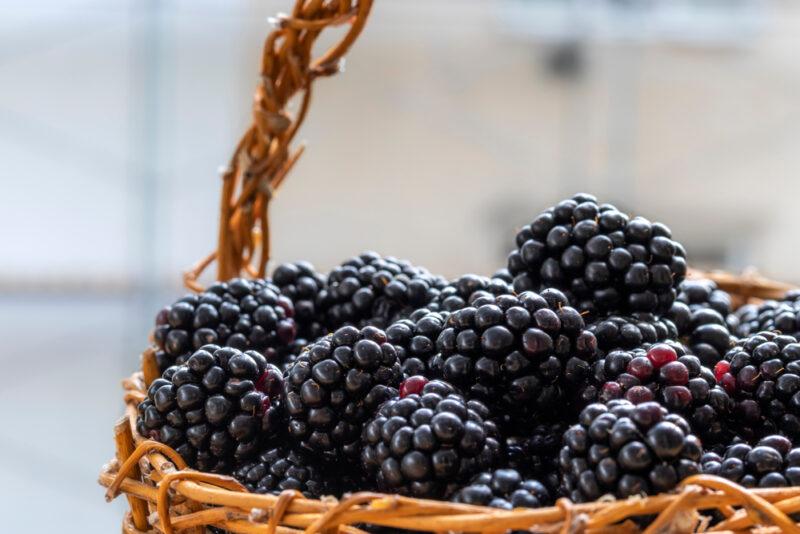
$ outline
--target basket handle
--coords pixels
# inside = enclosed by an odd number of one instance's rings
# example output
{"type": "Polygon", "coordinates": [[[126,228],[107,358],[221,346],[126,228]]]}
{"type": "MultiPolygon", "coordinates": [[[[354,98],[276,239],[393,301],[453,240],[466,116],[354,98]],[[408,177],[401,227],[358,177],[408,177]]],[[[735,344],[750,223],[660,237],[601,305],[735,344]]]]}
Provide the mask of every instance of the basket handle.
{"type": "Polygon", "coordinates": [[[308,111],[314,79],[333,75],[341,71],[342,58],[361,33],[372,7],[372,0],[296,0],[292,15],[281,14],[271,20],[275,27],[266,38],[261,59],[260,72],[261,80],[256,89],[253,105],[253,120],[238,143],[229,164],[222,172],[222,188],[217,249],[184,273],[184,285],[197,292],[203,289],[198,279],[213,262],[217,262],[217,280],[223,280],[244,274],[254,277],[264,277],[270,256],[269,205],[277,190],[304,150],[303,144],[293,150],[290,146],[308,111]],[[347,24],[351,27],[341,40],[316,59],[312,59],[312,49],[315,41],[325,28],[347,24]],[[301,100],[298,110],[293,114],[286,109],[288,104],[295,96],[301,100]]]}

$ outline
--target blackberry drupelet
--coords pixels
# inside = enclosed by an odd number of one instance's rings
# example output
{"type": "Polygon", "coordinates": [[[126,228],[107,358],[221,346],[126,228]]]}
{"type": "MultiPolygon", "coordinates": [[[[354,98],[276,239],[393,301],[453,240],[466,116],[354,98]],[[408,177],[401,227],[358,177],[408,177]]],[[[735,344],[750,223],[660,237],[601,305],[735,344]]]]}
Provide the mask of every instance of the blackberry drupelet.
{"type": "Polygon", "coordinates": [[[322,318],[316,304],[320,291],[325,287],[326,277],[317,272],[311,263],[304,261],[280,264],[272,273],[272,282],[279,288],[281,293],[289,298],[293,303],[295,312],[294,319],[297,324],[297,347],[302,347],[326,334],[327,330],[322,323],[322,318]]]}
{"type": "Polygon", "coordinates": [[[430,377],[446,380],[472,398],[476,398],[488,404],[499,416],[528,419],[532,415],[548,412],[557,416],[554,408],[563,409],[565,388],[584,384],[596,352],[595,336],[585,329],[581,315],[567,304],[566,296],[556,290],[546,290],[539,294],[532,292],[478,299],[474,304],[450,314],[437,341],[437,354],[427,361],[430,377]]]}
{"type": "Polygon", "coordinates": [[[800,438],[800,344],[795,337],[769,332],[762,332],[740,340],[713,369],[718,380],[735,401],[735,418],[738,435],[751,442],[766,434],[781,433],[793,440],[800,438]]]}
{"type": "Polygon", "coordinates": [[[800,485],[800,448],[792,448],[792,442],[784,436],[772,435],[763,438],[753,447],[745,443],[737,443],[729,446],[722,455],[712,452],[707,452],[701,457],[702,473],[717,475],[747,487],[780,487],[800,485]]]}
{"type": "Polygon", "coordinates": [[[535,508],[552,505],[553,501],[551,494],[545,485],[534,479],[524,479],[520,473],[513,469],[498,469],[494,471],[482,473],[473,478],[468,486],[460,489],[451,500],[460,503],[485,506],[510,510],[516,508],[535,508]]]}
{"type": "Polygon", "coordinates": [[[669,229],[661,223],[653,223],[641,217],[631,218],[609,204],[598,204],[594,196],[580,193],[541,213],[532,223],[522,228],[516,236],[516,249],[508,256],[508,270],[514,277],[514,289],[519,292],[553,287],[567,292],[573,306],[582,311],[667,312],[675,299],[677,286],[683,279],[687,271],[684,248],[673,240],[669,229]]]}
{"type": "Polygon", "coordinates": [[[323,312],[327,329],[334,330],[344,325],[386,327],[394,320],[408,314],[415,309],[426,306],[446,284],[445,279],[433,275],[425,269],[392,257],[383,257],[373,252],[365,252],[335,268],[329,273],[327,283],[319,295],[316,307],[323,312]]]}
{"type": "Polygon", "coordinates": [[[677,338],[678,330],[673,322],[667,319],[657,317],[653,314],[640,312],[627,316],[611,315],[595,320],[586,328],[595,335],[601,355],[616,349],[637,349],[647,344],[651,344],[677,338]]]}
{"type": "Polygon", "coordinates": [[[659,493],[671,490],[684,478],[700,471],[699,461],[702,453],[701,441],[690,432],[689,424],[678,415],[668,413],[666,409],[654,402],[634,405],[624,400],[613,400],[605,404],[590,404],[580,414],[578,424],[571,426],[564,434],[564,444],[559,455],[559,463],[563,484],[573,502],[593,501],[608,493],[620,499],[634,495],[659,493]]]}
{"type": "Polygon", "coordinates": [[[800,338],[800,290],[793,290],[786,293],[782,300],[767,300],[759,304],[746,304],[736,311],[735,316],[739,323],[734,332],[739,337],[746,337],[762,331],[774,331],[800,338]]]}
{"type": "Polygon", "coordinates": [[[400,319],[386,329],[387,340],[396,346],[403,373],[405,377],[417,375],[429,376],[427,364],[430,359],[436,352],[436,342],[443,329],[448,314],[444,312],[431,312],[425,308],[414,311],[407,319],[400,319]]]}
{"type": "Polygon", "coordinates": [[[385,400],[397,395],[402,376],[396,348],[387,341],[385,332],[375,327],[358,328],[346,326],[310,345],[287,370],[284,388],[286,409],[289,419],[289,434],[302,447],[331,459],[358,455],[359,441],[363,424],[385,400]]]}
{"type": "Polygon", "coordinates": [[[283,439],[285,425],[281,409],[282,373],[277,367],[267,362],[265,357],[256,351],[242,352],[235,348],[206,345],[193,353],[184,364],[168,368],[161,378],[154,380],[148,390],[148,396],[138,405],[137,430],[141,435],[164,443],[177,450],[189,465],[203,471],[228,472],[235,461],[243,461],[256,455],[262,446],[274,440],[283,439]]]}
{"type": "Polygon", "coordinates": [[[498,277],[489,278],[473,274],[466,274],[454,280],[441,289],[440,293],[431,303],[429,307],[434,310],[449,312],[456,311],[470,305],[477,299],[481,297],[490,297],[505,294],[510,294],[514,291],[510,283],[498,277]]]}
{"type": "Polygon", "coordinates": [[[450,386],[438,381],[430,381],[419,392],[388,400],[364,427],[362,438],[363,446],[361,454],[362,464],[368,476],[375,476],[379,490],[418,497],[445,498],[461,483],[480,472],[493,467],[499,458],[500,446],[497,440],[497,430],[485,405],[475,400],[467,401],[463,396],[453,393],[450,386]]]}
{"type": "Polygon", "coordinates": [[[235,468],[233,475],[252,492],[264,494],[266,493],[277,494],[285,490],[296,490],[302,492],[307,498],[317,498],[323,495],[324,482],[323,474],[310,456],[303,452],[281,446],[266,449],[260,453],[256,459],[243,463],[235,468]]]}
{"type": "Polygon", "coordinates": [[[677,298],[667,315],[676,325],[680,337],[705,366],[714,366],[731,347],[735,341],[730,334],[737,321],[731,313],[731,300],[727,293],[719,289],[713,281],[705,279],[685,280],[680,284],[677,298]]]}
{"type": "Polygon", "coordinates": [[[175,364],[183,364],[194,351],[207,344],[233,347],[242,350],[257,350],[266,356],[268,361],[280,366],[288,353],[296,337],[297,328],[294,318],[294,305],[290,299],[280,294],[280,290],[270,281],[261,279],[249,280],[235,278],[225,282],[215,282],[203,293],[187,295],[159,312],[156,318],[156,325],[153,336],[157,346],[156,357],[162,372],[168,367],[175,364]]]}
{"type": "Polygon", "coordinates": [[[595,363],[592,384],[581,393],[581,402],[606,402],[610,400],[623,398],[635,404],[656,401],[672,412],[682,415],[689,421],[694,432],[708,445],[727,442],[732,437],[729,422],[734,406],[733,401],[725,390],[718,386],[713,372],[702,365],[697,357],[682,351],[679,345],[662,344],[653,345],[649,350],[637,349],[630,351],[613,351],[595,363]]]}

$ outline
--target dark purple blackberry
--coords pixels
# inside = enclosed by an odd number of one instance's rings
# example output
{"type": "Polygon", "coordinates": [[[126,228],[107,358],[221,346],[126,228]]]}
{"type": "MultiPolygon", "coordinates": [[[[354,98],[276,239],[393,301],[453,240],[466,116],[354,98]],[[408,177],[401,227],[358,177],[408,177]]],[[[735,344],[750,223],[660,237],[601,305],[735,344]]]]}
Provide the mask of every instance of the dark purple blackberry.
{"type": "Polygon", "coordinates": [[[317,308],[323,312],[326,325],[331,331],[343,325],[387,327],[392,322],[416,309],[424,307],[435,298],[446,283],[445,279],[433,275],[423,268],[415,266],[408,262],[391,257],[383,257],[373,252],[365,252],[335,268],[329,273],[326,285],[320,293],[317,302],[317,308]]]}
{"type": "Polygon", "coordinates": [[[417,375],[429,376],[427,365],[428,360],[436,353],[436,342],[443,329],[448,313],[432,312],[424,308],[413,312],[409,318],[396,321],[386,329],[387,340],[396,346],[404,377],[409,377],[417,375]]]}
{"type": "Polygon", "coordinates": [[[254,460],[246,462],[236,467],[233,475],[252,492],[263,494],[278,494],[285,490],[296,490],[302,492],[307,498],[317,498],[323,495],[324,482],[323,474],[310,456],[304,452],[279,446],[262,451],[254,460]]]}
{"type": "Polygon", "coordinates": [[[563,484],[574,502],[594,501],[607,494],[620,498],[643,494],[654,494],[670,491],[684,478],[700,472],[701,441],[691,433],[688,423],[680,415],[668,413],[665,408],[654,402],[634,405],[624,400],[613,400],[605,404],[590,404],[580,414],[578,424],[571,426],[564,434],[559,460],[563,484]]]}
{"type": "Polygon", "coordinates": [[[510,294],[514,291],[509,283],[500,278],[492,278],[471,274],[466,274],[454,280],[441,289],[440,293],[429,305],[429,309],[447,312],[452,312],[471,305],[477,299],[481,297],[490,297],[506,294],[510,294]]]}
{"type": "Polygon", "coordinates": [[[281,294],[285,295],[294,303],[294,319],[297,324],[298,329],[296,342],[298,346],[304,346],[327,333],[327,329],[323,326],[321,314],[316,306],[316,301],[326,282],[325,276],[317,272],[311,263],[304,261],[280,264],[272,273],[272,282],[280,289],[281,294]]]}
{"type": "Polygon", "coordinates": [[[497,440],[497,430],[485,405],[475,400],[466,401],[461,395],[453,393],[450,386],[438,381],[432,381],[424,386],[420,394],[412,393],[403,398],[397,397],[387,401],[364,427],[362,438],[363,447],[361,454],[362,464],[369,477],[375,477],[379,490],[426,498],[444,498],[452,492],[456,486],[482,471],[493,467],[499,458],[500,445],[497,440]]]}
{"type": "Polygon", "coordinates": [[[737,321],[731,313],[731,300],[727,293],[719,289],[713,281],[705,279],[685,280],[680,284],[677,298],[667,315],[676,325],[680,337],[705,366],[713,367],[731,347],[735,341],[730,333],[737,321]]]}
{"type": "Polygon", "coordinates": [[[685,252],[681,244],[673,240],[669,229],[661,223],[653,223],[641,217],[631,218],[609,204],[601,204],[591,195],[579,194],[541,213],[532,223],[522,228],[516,236],[516,249],[508,256],[508,270],[514,277],[514,289],[519,292],[553,287],[567,292],[573,306],[582,311],[667,312],[674,301],[677,287],[686,274],[685,252]]]}
{"type": "Polygon", "coordinates": [[[385,333],[376,327],[365,327],[360,330],[351,326],[346,326],[310,345],[296,360],[286,372],[285,387],[285,405],[289,420],[289,433],[302,447],[331,459],[358,455],[360,437],[363,424],[385,400],[397,395],[402,376],[395,346],[387,342],[385,333]]]}
{"type": "Polygon", "coordinates": [[[537,508],[550,505],[554,502],[551,494],[545,485],[534,479],[524,479],[520,473],[513,469],[499,469],[494,471],[481,473],[472,479],[468,486],[460,489],[451,500],[455,502],[474,505],[487,506],[509,510],[516,508],[537,508]]]}
{"type": "Polygon", "coordinates": [[[240,350],[257,350],[266,356],[268,361],[280,366],[296,337],[297,327],[293,318],[295,310],[291,300],[280,294],[280,290],[270,281],[261,279],[249,280],[235,278],[225,282],[216,282],[199,294],[189,294],[159,312],[156,318],[156,325],[153,335],[157,348],[156,357],[162,372],[171,365],[184,363],[194,351],[207,344],[214,344],[236,348],[240,350]]]}
{"type": "Polygon", "coordinates": [[[783,299],[777,300],[767,300],[759,304],[747,304],[741,307],[734,313],[739,323],[735,329],[735,334],[741,338],[764,331],[774,331],[795,337],[800,339],[800,290],[793,290],[786,293],[783,299]]]}
{"type": "Polygon", "coordinates": [[[524,478],[534,478],[542,482],[554,497],[558,496],[560,483],[556,465],[553,460],[557,458],[561,445],[561,438],[568,425],[560,421],[555,423],[538,424],[529,429],[507,429],[512,434],[505,439],[505,465],[521,473],[524,478]]]}
{"type": "Polygon", "coordinates": [[[604,354],[616,349],[623,349],[627,350],[641,348],[645,345],[652,344],[676,338],[678,333],[676,326],[670,320],[658,317],[649,313],[636,313],[629,316],[611,315],[598,319],[588,325],[587,329],[595,335],[600,353],[604,354]]]}
{"type": "Polygon", "coordinates": [[[679,345],[656,344],[648,350],[636,349],[629,351],[613,351],[595,363],[592,384],[581,393],[581,402],[606,402],[610,400],[623,398],[635,404],[656,401],[672,412],[682,415],[690,422],[694,433],[701,437],[707,445],[728,442],[731,436],[729,421],[734,407],[733,401],[723,388],[718,386],[713,372],[702,365],[696,356],[676,351],[679,345]]]}
{"type": "Polygon", "coordinates": [[[753,447],[745,443],[739,443],[728,446],[723,456],[713,452],[707,452],[701,457],[702,473],[724,477],[747,488],[757,487],[780,487],[800,485],[800,448],[792,448],[792,442],[784,436],[772,435],[763,438],[753,447]]]}
{"type": "Polygon", "coordinates": [[[148,390],[148,396],[138,406],[137,430],[141,435],[164,443],[177,450],[189,465],[203,471],[228,472],[235,461],[243,461],[256,455],[264,445],[274,439],[283,439],[285,425],[281,409],[282,373],[277,367],[268,363],[263,355],[255,351],[242,352],[235,348],[206,345],[193,353],[184,364],[168,368],[161,378],[154,380],[148,390]]]}
{"type": "Polygon", "coordinates": [[[587,377],[596,352],[595,336],[586,330],[581,314],[567,305],[565,296],[557,290],[546,290],[539,294],[532,292],[478,299],[474,304],[450,314],[437,341],[437,354],[428,361],[428,371],[431,377],[440,378],[454,385],[469,397],[481,400],[504,417],[522,416],[525,420],[536,413],[543,414],[563,406],[565,388],[581,385],[587,377]]]}
{"type": "Polygon", "coordinates": [[[769,332],[762,332],[740,340],[725,356],[726,364],[721,361],[715,369],[720,376],[719,380],[733,398],[736,406],[734,419],[737,425],[737,433],[750,442],[766,434],[781,433],[793,440],[800,439],[800,344],[795,337],[769,332]]]}

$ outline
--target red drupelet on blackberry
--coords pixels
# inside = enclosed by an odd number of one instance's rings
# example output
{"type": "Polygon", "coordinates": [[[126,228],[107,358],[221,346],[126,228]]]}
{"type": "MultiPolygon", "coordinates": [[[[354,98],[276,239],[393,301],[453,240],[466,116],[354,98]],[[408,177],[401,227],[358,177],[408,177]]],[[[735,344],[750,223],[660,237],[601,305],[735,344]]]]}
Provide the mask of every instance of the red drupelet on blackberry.
{"type": "Polygon", "coordinates": [[[268,448],[259,454],[254,460],[242,463],[235,468],[233,475],[252,492],[263,494],[278,494],[285,490],[298,490],[308,498],[318,498],[323,495],[324,481],[324,474],[315,463],[312,457],[303,452],[282,446],[268,448]]]}
{"type": "Polygon", "coordinates": [[[498,469],[491,472],[485,472],[478,475],[471,480],[468,486],[460,489],[451,500],[460,503],[498,508],[509,510],[516,508],[536,508],[553,505],[553,498],[546,485],[534,479],[524,479],[520,473],[513,469],[498,469]]]}
{"type": "Polygon", "coordinates": [[[203,293],[187,295],[159,312],[156,318],[154,337],[157,346],[156,357],[162,372],[171,365],[184,363],[194,351],[207,344],[233,347],[242,350],[255,350],[261,352],[270,363],[281,366],[285,357],[289,354],[297,332],[297,327],[294,318],[294,305],[290,299],[281,295],[278,287],[268,280],[235,278],[225,282],[215,282],[203,293]]]}
{"type": "Polygon", "coordinates": [[[613,400],[605,404],[590,404],[580,414],[578,424],[572,426],[564,433],[563,446],[559,455],[559,466],[564,486],[573,502],[590,502],[608,494],[620,498],[643,494],[653,494],[671,491],[683,478],[700,472],[701,441],[691,433],[688,423],[678,415],[670,413],[654,401],[635,405],[625,400],[613,400]]]}
{"type": "Polygon", "coordinates": [[[301,447],[333,460],[358,454],[362,425],[385,400],[397,395],[402,379],[402,374],[395,346],[388,342],[384,331],[374,327],[357,328],[347,325],[310,345],[287,370],[284,388],[289,434],[301,447]]]}
{"type": "Polygon", "coordinates": [[[284,263],[275,268],[272,275],[272,281],[280,290],[281,294],[286,295],[294,304],[294,319],[298,327],[295,352],[299,353],[301,348],[326,334],[328,330],[322,325],[323,319],[317,307],[316,301],[326,282],[325,276],[317,272],[311,263],[304,261],[299,261],[291,263],[284,263]]]}
{"type": "Polygon", "coordinates": [[[573,306],[582,311],[663,312],[668,311],[676,296],[676,288],[686,274],[685,252],[682,245],[672,239],[670,230],[662,223],[653,223],[641,217],[631,218],[609,204],[599,204],[594,196],[580,193],[541,213],[532,223],[522,228],[516,236],[516,249],[508,256],[508,270],[514,277],[514,289],[519,292],[529,290],[538,291],[549,286],[567,292],[573,306]]]}
{"type": "Polygon", "coordinates": [[[228,472],[235,461],[242,461],[255,456],[264,444],[285,438],[285,426],[281,409],[282,373],[277,367],[268,363],[263,355],[255,351],[242,352],[235,348],[206,345],[193,353],[184,364],[170,367],[164,372],[163,377],[153,381],[148,390],[148,396],[138,406],[137,430],[141,435],[165,443],[179,452],[189,465],[203,471],[228,472]]]}
{"type": "Polygon", "coordinates": [[[723,455],[707,451],[701,458],[702,473],[720,476],[748,488],[755,487],[783,487],[800,485],[800,448],[793,448],[792,443],[788,438],[778,435],[771,435],[763,438],[753,447],[745,443],[738,443],[728,446],[723,455]]]}
{"type": "Polygon", "coordinates": [[[735,316],[739,323],[734,330],[736,335],[741,338],[764,331],[773,331],[793,336],[800,339],[800,290],[793,290],[786,293],[781,300],[767,300],[759,304],[747,304],[741,307],[735,312],[735,316]]]}
{"type": "Polygon", "coordinates": [[[372,419],[364,425],[361,454],[362,464],[368,475],[376,478],[379,490],[426,498],[445,498],[462,483],[483,470],[492,468],[499,459],[500,446],[497,440],[497,430],[485,405],[475,400],[468,401],[453,391],[450,385],[438,381],[431,381],[423,387],[420,393],[412,393],[402,398],[396,397],[384,403],[372,419]]]}
{"type": "Polygon", "coordinates": [[[316,308],[324,314],[325,324],[330,331],[344,325],[385,327],[416,309],[424,307],[435,298],[446,283],[444,279],[406,261],[390,257],[383,257],[373,252],[366,252],[334,268],[328,275],[327,283],[319,295],[316,308]]]}

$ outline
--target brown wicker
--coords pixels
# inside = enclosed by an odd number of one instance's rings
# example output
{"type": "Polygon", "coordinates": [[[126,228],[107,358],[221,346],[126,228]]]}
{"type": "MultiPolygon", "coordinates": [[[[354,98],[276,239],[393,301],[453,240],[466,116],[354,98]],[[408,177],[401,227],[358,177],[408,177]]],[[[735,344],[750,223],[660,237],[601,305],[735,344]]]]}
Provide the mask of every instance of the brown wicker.
{"type": "MultiPolygon", "coordinates": [[[[167,446],[144,438],[136,433],[136,406],[145,396],[147,387],[159,374],[153,350],[149,348],[142,356],[142,370],[123,382],[127,415],[115,425],[116,458],[102,469],[98,482],[107,488],[107,501],[125,493],[130,507],[122,523],[122,533],[185,532],[201,534],[208,525],[239,533],[365,533],[356,525],[365,524],[427,532],[504,532],[510,529],[557,533],[625,533],[642,531],[635,517],[656,516],[643,531],[649,533],[708,532],[800,532],[789,515],[800,511],[800,487],[748,490],[718,477],[700,475],[687,478],[675,492],[655,496],[577,504],[561,498],[553,507],[507,511],[483,507],[363,492],[337,498],[307,499],[293,490],[277,495],[253,495],[231,477],[190,470],[180,456],[167,446]],[[723,519],[713,525],[711,511],[716,510],[723,519]]],[[[371,0],[298,0],[291,16],[275,18],[276,29],[267,37],[261,67],[262,80],[255,95],[253,123],[241,139],[223,179],[220,226],[217,249],[185,274],[186,286],[199,290],[198,276],[216,259],[219,279],[240,275],[263,276],[269,259],[268,203],[302,152],[302,147],[292,153],[288,148],[306,114],[310,100],[312,83],[317,77],[338,72],[339,61],[361,31],[371,8],[371,0]],[[324,28],[340,24],[351,24],[343,39],[316,61],[311,59],[312,44],[324,28]],[[285,110],[291,98],[300,92],[300,109],[293,119],[285,110]]],[[[740,276],[694,270],[691,275],[712,278],[741,304],[750,300],[780,297],[791,286],[773,282],[751,272],[740,276]]]]}

